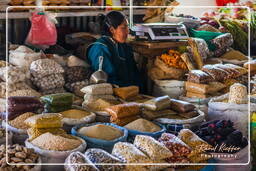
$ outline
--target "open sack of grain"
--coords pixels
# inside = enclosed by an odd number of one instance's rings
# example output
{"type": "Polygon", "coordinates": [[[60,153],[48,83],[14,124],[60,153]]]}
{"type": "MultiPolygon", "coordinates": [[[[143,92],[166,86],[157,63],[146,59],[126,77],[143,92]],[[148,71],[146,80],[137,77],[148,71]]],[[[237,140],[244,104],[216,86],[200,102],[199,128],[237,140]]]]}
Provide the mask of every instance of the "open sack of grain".
{"type": "Polygon", "coordinates": [[[112,149],[115,143],[119,142],[123,142],[127,140],[128,133],[127,129],[111,123],[92,123],[94,124],[89,124],[79,125],[75,127],[72,128],[72,135],[78,136],[82,138],[87,142],[88,146],[88,148],[100,148],[105,150],[109,152],[111,152],[112,149]]]}
{"type": "Polygon", "coordinates": [[[248,99],[247,88],[243,85],[236,83],[237,84],[233,84],[230,88],[230,92],[224,95],[211,99],[209,103],[208,104],[208,114],[209,120],[221,119],[222,120],[230,120],[234,122],[234,127],[240,130],[246,137],[248,134],[248,108],[250,104],[250,111],[252,112],[256,111],[256,104],[254,103],[248,104],[248,99]]]}

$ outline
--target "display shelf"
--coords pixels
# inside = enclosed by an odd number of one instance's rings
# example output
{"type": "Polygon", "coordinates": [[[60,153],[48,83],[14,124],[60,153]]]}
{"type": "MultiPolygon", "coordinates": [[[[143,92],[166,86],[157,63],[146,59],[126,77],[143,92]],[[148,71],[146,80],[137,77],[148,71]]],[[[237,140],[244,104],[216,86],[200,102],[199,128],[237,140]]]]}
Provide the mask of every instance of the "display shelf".
{"type": "MultiPolygon", "coordinates": [[[[96,16],[100,13],[106,13],[109,11],[99,10],[91,10],[85,11],[85,9],[83,9],[83,11],[65,12],[64,11],[60,12],[52,12],[53,15],[57,17],[71,17],[88,16],[96,16]]],[[[32,15],[31,14],[30,12],[9,12],[8,14],[8,18],[11,19],[23,19],[28,18],[32,15]]],[[[134,15],[141,15],[145,14],[145,10],[143,9],[136,9],[138,10],[133,10],[134,15]]],[[[6,13],[2,13],[4,12],[0,13],[0,19],[6,19],[6,13]]],[[[121,11],[128,15],[129,14],[129,10],[125,9],[127,10],[123,10],[121,11]]]]}

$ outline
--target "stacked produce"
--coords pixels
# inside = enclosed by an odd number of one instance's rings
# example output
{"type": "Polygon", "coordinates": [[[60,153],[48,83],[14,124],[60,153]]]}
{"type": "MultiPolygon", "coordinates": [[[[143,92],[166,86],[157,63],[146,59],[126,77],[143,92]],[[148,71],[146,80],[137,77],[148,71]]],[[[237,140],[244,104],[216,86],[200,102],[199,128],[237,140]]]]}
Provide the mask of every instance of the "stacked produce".
{"type": "Polygon", "coordinates": [[[48,94],[59,93],[64,92],[63,85],[64,87],[65,82],[63,74],[64,73],[64,69],[58,63],[51,59],[38,59],[40,60],[33,61],[30,66],[30,71],[32,75],[31,79],[33,83],[39,90],[42,94],[48,94]]]}
{"type": "Polygon", "coordinates": [[[36,0],[10,0],[9,4],[13,6],[35,6],[36,4],[36,0]]]}
{"type": "Polygon", "coordinates": [[[235,153],[246,147],[248,145],[248,141],[244,136],[243,138],[242,132],[241,132],[233,127],[233,123],[229,120],[213,120],[215,121],[210,121],[206,123],[201,124],[200,128],[195,132],[197,135],[211,145],[215,147],[218,147],[213,150],[209,149],[208,152],[221,153],[235,153]],[[228,149],[228,147],[232,147],[233,149],[232,150],[228,149]]]}
{"type": "Polygon", "coordinates": [[[42,5],[47,6],[68,6],[70,3],[70,1],[68,0],[42,0],[42,5]]]}
{"type": "Polygon", "coordinates": [[[115,88],[113,89],[114,95],[115,95],[124,100],[128,100],[134,97],[138,96],[139,92],[139,87],[137,86],[128,86],[130,87],[125,87],[115,88]]]}
{"type": "Polygon", "coordinates": [[[0,82],[1,96],[2,98],[6,98],[6,93],[11,93],[17,90],[31,90],[30,85],[29,87],[26,83],[26,70],[23,68],[17,66],[13,66],[9,65],[6,67],[5,66],[5,62],[2,62],[2,64],[0,68],[0,77],[2,81],[0,82]]]}
{"type": "Polygon", "coordinates": [[[144,117],[150,120],[160,117],[166,116],[167,115],[175,113],[171,110],[170,111],[171,103],[170,98],[167,96],[160,96],[162,97],[157,97],[147,101],[142,104],[143,108],[143,112],[142,110],[143,117],[144,117]]]}
{"type": "Polygon", "coordinates": [[[9,60],[10,64],[21,67],[24,67],[26,71],[29,71],[29,68],[32,62],[41,58],[42,54],[41,53],[37,53],[35,52],[31,49],[25,46],[21,45],[22,46],[18,46],[15,50],[10,50],[9,53],[9,60]]]}
{"type": "MultiPolygon", "coordinates": [[[[234,40],[234,44],[233,45],[234,49],[238,50],[245,54],[249,53],[248,52],[248,26],[247,24],[249,20],[247,13],[248,12],[246,8],[240,8],[238,7],[234,8],[230,8],[226,7],[228,8],[220,8],[215,11],[210,12],[205,12],[203,17],[201,17],[202,23],[202,24],[206,24],[206,23],[210,24],[216,28],[223,32],[228,32],[232,34],[234,40]]],[[[253,33],[254,33],[255,27],[255,23],[254,25],[252,21],[251,24],[253,33]]],[[[253,14],[252,12],[252,19],[255,15],[254,12],[253,14]]],[[[247,4],[241,4],[241,6],[245,5],[247,4]]],[[[255,34],[252,36],[255,37],[255,34]]]]}
{"type": "Polygon", "coordinates": [[[89,5],[90,3],[90,1],[88,0],[70,0],[70,6],[78,6],[89,5]]]}
{"type": "Polygon", "coordinates": [[[64,151],[72,150],[76,148],[81,145],[82,141],[73,136],[66,134],[66,132],[60,128],[62,127],[61,115],[57,113],[48,113],[46,114],[42,114],[34,116],[31,117],[26,120],[25,121],[26,124],[31,127],[28,131],[29,137],[29,143],[33,144],[33,145],[45,150],[49,150],[64,151]]]}
{"type": "Polygon", "coordinates": [[[59,93],[57,94],[52,94],[44,96],[43,95],[40,99],[44,102],[44,106],[45,112],[49,113],[51,112],[55,113],[57,112],[61,112],[66,110],[71,109],[71,107],[73,103],[73,98],[74,100],[73,94],[69,93],[59,93]]]}
{"type": "Polygon", "coordinates": [[[40,164],[39,162],[41,162],[38,154],[34,152],[34,150],[25,147],[17,144],[13,144],[15,145],[8,145],[7,148],[7,152],[6,149],[6,145],[1,145],[0,148],[0,158],[1,158],[0,162],[0,166],[1,170],[23,170],[27,171],[32,170],[38,170],[38,166],[30,165],[14,165],[17,163],[22,163],[31,164],[35,163],[40,164]],[[6,158],[8,155],[8,163],[10,163],[13,165],[8,165],[6,161],[6,158]],[[8,154],[6,157],[6,153],[8,153],[8,154]]]}
{"type": "Polygon", "coordinates": [[[179,79],[183,77],[185,72],[188,70],[186,64],[181,57],[181,56],[180,52],[173,50],[169,50],[167,54],[162,54],[162,55],[157,57],[154,62],[154,66],[150,69],[149,74],[152,79],[179,79]]]}
{"type": "Polygon", "coordinates": [[[187,91],[186,95],[187,97],[206,98],[211,96],[212,95],[217,95],[218,92],[226,87],[232,85],[229,83],[234,81],[233,80],[247,73],[246,69],[242,67],[236,65],[230,64],[217,64],[213,65],[207,65],[203,66],[202,70],[193,70],[189,72],[188,79],[185,86],[187,91]]]}
{"type": "Polygon", "coordinates": [[[111,84],[107,83],[101,83],[103,84],[99,84],[91,85],[87,86],[81,89],[82,92],[85,93],[84,97],[84,101],[82,105],[83,107],[87,108],[87,107],[95,111],[103,111],[105,107],[108,107],[114,104],[118,104],[118,103],[117,99],[113,96],[113,89],[111,84]]]}
{"type": "Polygon", "coordinates": [[[76,95],[82,97],[84,96],[84,92],[83,94],[80,90],[84,87],[88,85],[89,83],[88,79],[89,79],[91,72],[91,71],[86,69],[85,67],[81,66],[76,66],[72,67],[67,67],[65,70],[65,86],[68,90],[72,92],[76,95]]]}
{"type": "Polygon", "coordinates": [[[129,103],[121,104],[108,107],[109,108],[105,108],[105,111],[107,111],[111,117],[110,119],[112,123],[122,126],[123,126],[139,118],[139,116],[138,116],[141,112],[140,105],[137,103],[131,102],[129,103]]]}
{"type": "Polygon", "coordinates": [[[179,116],[181,116],[187,119],[188,119],[198,116],[198,112],[196,111],[196,107],[192,104],[184,101],[173,99],[171,99],[171,109],[177,112],[179,116]]]}

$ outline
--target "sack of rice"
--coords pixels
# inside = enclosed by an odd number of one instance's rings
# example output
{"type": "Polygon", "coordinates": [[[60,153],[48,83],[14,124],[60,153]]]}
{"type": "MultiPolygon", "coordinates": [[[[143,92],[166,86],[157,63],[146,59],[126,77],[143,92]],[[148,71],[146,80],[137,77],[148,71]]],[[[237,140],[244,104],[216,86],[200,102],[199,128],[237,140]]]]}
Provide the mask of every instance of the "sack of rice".
{"type": "Polygon", "coordinates": [[[35,114],[31,112],[27,112],[27,113],[22,114],[14,119],[13,120],[9,120],[8,122],[10,126],[20,129],[22,129],[26,130],[30,127],[25,124],[25,120],[30,117],[35,115],[35,114]]]}

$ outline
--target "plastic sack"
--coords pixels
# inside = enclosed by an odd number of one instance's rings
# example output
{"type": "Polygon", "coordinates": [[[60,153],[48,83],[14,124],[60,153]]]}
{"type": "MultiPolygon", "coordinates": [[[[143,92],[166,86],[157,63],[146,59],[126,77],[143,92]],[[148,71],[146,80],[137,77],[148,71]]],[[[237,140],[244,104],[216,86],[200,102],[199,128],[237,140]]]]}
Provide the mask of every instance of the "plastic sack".
{"type": "Polygon", "coordinates": [[[26,41],[31,44],[38,45],[55,45],[57,41],[57,31],[54,23],[49,20],[48,16],[44,13],[36,11],[32,13],[31,24],[30,32],[29,33],[26,41]]]}
{"type": "Polygon", "coordinates": [[[9,58],[9,62],[14,65],[27,68],[27,70],[32,62],[41,58],[41,53],[36,53],[34,52],[30,49],[24,46],[18,46],[20,47],[15,50],[10,51],[9,58]]]}
{"type": "Polygon", "coordinates": [[[57,94],[53,94],[44,96],[43,95],[40,99],[45,103],[53,105],[70,105],[68,104],[72,105],[74,97],[73,94],[69,93],[59,93],[57,94]]]}
{"type": "Polygon", "coordinates": [[[77,171],[81,170],[86,171],[99,171],[96,167],[85,155],[80,152],[74,152],[72,153],[66,158],[64,167],[65,171],[77,171]],[[89,164],[87,165],[81,165],[83,164],[89,164]],[[78,164],[80,165],[77,165],[78,164]]]}
{"type": "Polygon", "coordinates": [[[29,125],[30,127],[37,128],[55,128],[62,127],[62,120],[61,122],[62,116],[60,114],[56,113],[48,113],[46,114],[40,114],[32,116],[25,120],[25,124],[29,125]]]}
{"type": "Polygon", "coordinates": [[[108,107],[109,108],[105,108],[105,112],[106,111],[111,115],[112,119],[113,120],[114,120],[118,119],[132,116],[140,114],[141,110],[140,109],[140,105],[137,103],[131,102],[129,103],[121,104],[108,107]]]}
{"type": "Polygon", "coordinates": [[[173,156],[173,153],[166,147],[164,145],[153,138],[149,136],[142,135],[138,135],[135,137],[134,144],[135,146],[146,154],[152,159],[155,160],[159,160],[168,158],[173,156]]]}
{"type": "MultiPolygon", "coordinates": [[[[119,142],[115,144],[113,149],[112,154],[124,160],[128,163],[152,163],[152,160],[145,154],[137,148],[136,149],[135,145],[125,142],[119,142]]],[[[148,170],[146,166],[141,165],[127,165],[126,167],[128,171],[146,171],[148,170]]]]}
{"type": "Polygon", "coordinates": [[[44,91],[53,89],[62,88],[64,86],[65,82],[64,78],[62,74],[52,74],[41,78],[33,77],[31,77],[31,80],[34,85],[38,88],[41,90],[39,91],[44,91]]]}
{"type": "Polygon", "coordinates": [[[92,124],[84,124],[73,127],[71,131],[72,135],[77,136],[82,138],[87,142],[88,146],[88,148],[100,148],[105,150],[109,152],[111,152],[112,149],[115,143],[120,142],[125,142],[127,139],[128,133],[127,129],[124,128],[116,125],[115,124],[107,123],[94,123],[92,124]],[[122,131],[124,135],[114,140],[110,141],[102,140],[94,138],[92,138],[82,135],[79,132],[78,134],[78,129],[80,129],[82,127],[86,127],[96,125],[99,124],[108,125],[118,129],[122,131]]]}
{"type": "Polygon", "coordinates": [[[81,89],[81,93],[82,92],[86,94],[97,95],[112,95],[113,93],[113,89],[111,84],[107,83],[102,83],[100,84],[95,84],[87,86],[81,89]]]}
{"type": "MultiPolygon", "coordinates": [[[[40,154],[42,161],[42,163],[59,163],[63,164],[64,163],[66,158],[73,152],[77,151],[82,152],[86,149],[86,142],[83,140],[79,138],[82,142],[82,144],[78,147],[75,149],[68,151],[63,151],[45,150],[40,148],[34,145],[28,141],[28,138],[25,142],[25,146],[28,148],[33,148],[36,153],[40,154]]],[[[61,170],[63,169],[63,165],[44,165],[43,168],[45,170],[61,170]]]]}
{"type": "Polygon", "coordinates": [[[144,102],[142,106],[147,109],[149,110],[156,111],[163,110],[169,108],[171,103],[169,96],[165,95],[167,96],[157,97],[148,101],[144,102]]]}
{"type": "MultiPolygon", "coordinates": [[[[208,116],[209,120],[217,120],[215,119],[222,120],[231,120],[233,123],[234,121],[234,127],[242,132],[244,136],[247,136],[248,134],[248,104],[240,104],[228,103],[224,102],[227,101],[229,97],[229,94],[227,94],[214,98],[212,98],[208,104],[208,116]]],[[[256,110],[256,105],[255,103],[251,103],[250,106],[250,110],[251,112],[255,112],[256,110]]]]}
{"type": "Polygon", "coordinates": [[[192,29],[190,30],[191,36],[192,37],[199,38],[205,40],[209,48],[209,50],[213,51],[213,50],[217,49],[216,48],[214,44],[212,44],[211,40],[219,36],[225,34],[223,33],[217,32],[203,31],[199,31],[192,29]]]}
{"type": "Polygon", "coordinates": [[[220,35],[210,41],[213,45],[214,44],[217,49],[225,49],[231,46],[232,46],[233,42],[234,42],[233,39],[232,35],[230,33],[227,33],[220,35]]]}
{"type": "Polygon", "coordinates": [[[32,62],[30,66],[30,71],[33,76],[37,78],[41,78],[46,76],[48,75],[55,74],[59,74],[64,73],[64,70],[61,65],[54,61],[55,60],[49,59],[39,59],[37,60],[32,62]]]}
{"type": "Polygon", "coordinates": [[[174,157],[180,157],[184,156],[182,157],[189,155],[191,151],[191,148],[177,137],[175,135],[167,133],[163,133],[159,139],[157,140],[159,141],[165,145],[173,154],[174,157]]]}
{"type": "Polygon", "coordinates": [[[139,87],[135,86],[131,86],[127,87],[115,88],[112,90],[114,90],[114,94],[119,97],[123,99],[124,100],[126,100],[130,98],[138,95],[139,91],[139,87]]]}
{"type": "Polygon", "coordinates": [[[116,170],[116,171],[120,170],[124,170],[125,168],[125,166],[123,165],[97,165],[97,163],[116,164],[122,163],[125,162],[116,157],[101,149],[94,148],[90,148],[92,149],[88,149],[85,153],[85,156],[89,158],[88,159],[94,163],[99,170],[112,170],[112,171],[116,170]]]}

